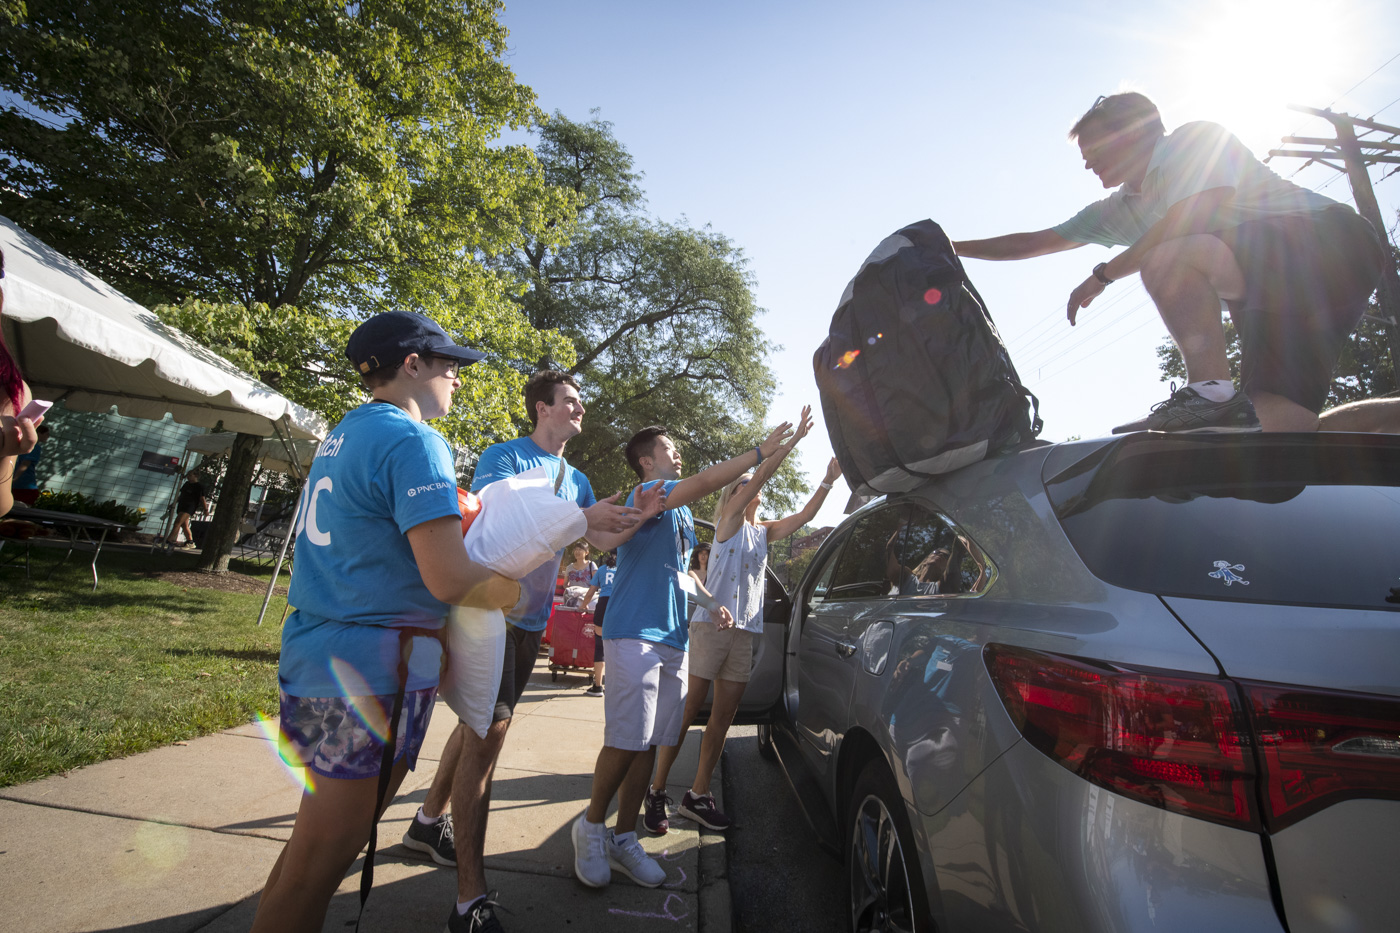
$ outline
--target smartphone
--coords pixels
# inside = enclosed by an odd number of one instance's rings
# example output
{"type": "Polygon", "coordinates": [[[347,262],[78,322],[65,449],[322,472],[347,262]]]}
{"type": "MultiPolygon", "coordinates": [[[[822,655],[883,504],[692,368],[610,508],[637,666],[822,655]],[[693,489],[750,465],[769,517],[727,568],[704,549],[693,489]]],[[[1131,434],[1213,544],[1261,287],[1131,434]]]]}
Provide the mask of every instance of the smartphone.
{"type": "Polygon", "coordinates": [[[23,409],[16,418],[18,419],[26,419],[37,420],[43,416],[52,406],[53,402],[36,399],[32,399],[23,409]]]}

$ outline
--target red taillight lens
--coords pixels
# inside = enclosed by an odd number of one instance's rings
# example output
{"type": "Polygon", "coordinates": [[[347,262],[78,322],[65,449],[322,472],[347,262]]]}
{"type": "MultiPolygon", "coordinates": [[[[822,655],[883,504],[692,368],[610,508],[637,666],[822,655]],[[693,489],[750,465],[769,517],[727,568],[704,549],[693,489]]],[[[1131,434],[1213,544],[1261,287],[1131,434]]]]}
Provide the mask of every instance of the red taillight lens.
{"type": "Polygon", "coordinates": [[[1339,800],[1358,797],[1400,799],[1400,700],[1337,692],[1323,692],[1271,684],[1242,683],[1248,697],[1261,760],[1266,825],[1274,833],[1339,800]]]}
{"type": "Polygon", "coordinates": [[[1254,770],[1252,753],[1240,731],[1240,706],[1233,684],[1218,678],[1127,669],[1108,664],[993,644],[985,650],[986,663],[1002,699],[1017,728],[1032,745],[1079,776],[1126,796],[1176,812],[1241,828],[1259,829],[1254,804],[1254,770]]]}

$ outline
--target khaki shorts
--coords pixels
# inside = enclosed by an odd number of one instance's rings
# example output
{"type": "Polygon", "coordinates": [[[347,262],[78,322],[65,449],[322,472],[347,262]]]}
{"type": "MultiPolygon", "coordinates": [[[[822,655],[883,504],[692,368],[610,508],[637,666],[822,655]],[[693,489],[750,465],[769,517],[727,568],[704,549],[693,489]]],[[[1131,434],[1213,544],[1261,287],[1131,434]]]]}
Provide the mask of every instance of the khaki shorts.
{"type": "Polygon", "coordinates": [[[691,621],[689,628],[689,675],[712,681],[718,679],[742,683],[749,681],[753,664],[753,633],[733,627],[721,630],[709,621],[691,621]]]}

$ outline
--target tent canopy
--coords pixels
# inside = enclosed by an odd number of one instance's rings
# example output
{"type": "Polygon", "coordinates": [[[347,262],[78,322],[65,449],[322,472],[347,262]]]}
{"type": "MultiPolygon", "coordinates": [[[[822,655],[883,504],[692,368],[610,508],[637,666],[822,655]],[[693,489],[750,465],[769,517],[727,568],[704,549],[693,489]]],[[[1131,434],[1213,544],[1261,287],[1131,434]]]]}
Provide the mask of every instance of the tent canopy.
{"type": "Polygon", "coordinates": [[[167,413],[182,424],[211,427],[220,422],[233,431],[267,436],[280,432],[296,438],[320,439],[328,428],[321,416],[292,402],[184,334],[162,323],[157,316],[5,218],[0,216],[0,245],[5,255],[3,335],[36,397],[62,401],[70,410],[104,412],[114,404],[122,415],[159,420],[167,413]]]}
{"type": "MultiPolygon", "coordinates": [[[[258,455],[263,468],[299,477],[304,477],[315,455],[318,444],[311,440],[295,440],[291,442],[301,469],[293,464],[288,456],[287,446],[278,438],[264,438],[258,455]]],[[[236,436],[232,431],[191,436],[186,443],[186,450],[205,455],[218,455],[228,452],[236,436]]]]}

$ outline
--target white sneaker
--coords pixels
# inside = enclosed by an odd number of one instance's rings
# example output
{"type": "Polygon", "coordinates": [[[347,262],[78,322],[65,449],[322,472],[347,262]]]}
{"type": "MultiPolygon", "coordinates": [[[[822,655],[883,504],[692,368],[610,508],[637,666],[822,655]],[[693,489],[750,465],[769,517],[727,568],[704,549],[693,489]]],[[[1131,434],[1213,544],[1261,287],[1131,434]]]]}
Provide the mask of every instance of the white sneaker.
{"type": "Polygon", "coordinates": [[[607,859],[611,866],[621,871],[639,885],[653,889],[666,881],[666,873],[659,863],[647,855],[634,833],[626,842],[619,842],[613,832],[609,831],[606,837],[606,849],[607,859]]]}
{"type": "Polygon", "coordinates": [[[586,812],[573,823],[572,838],[575,852],[574,867],[577,878],[587,886],[598,888],[607,886],[611,879],[609,844],[612,833],[603,825],[592,826],[586,822],[586,812]]]}

